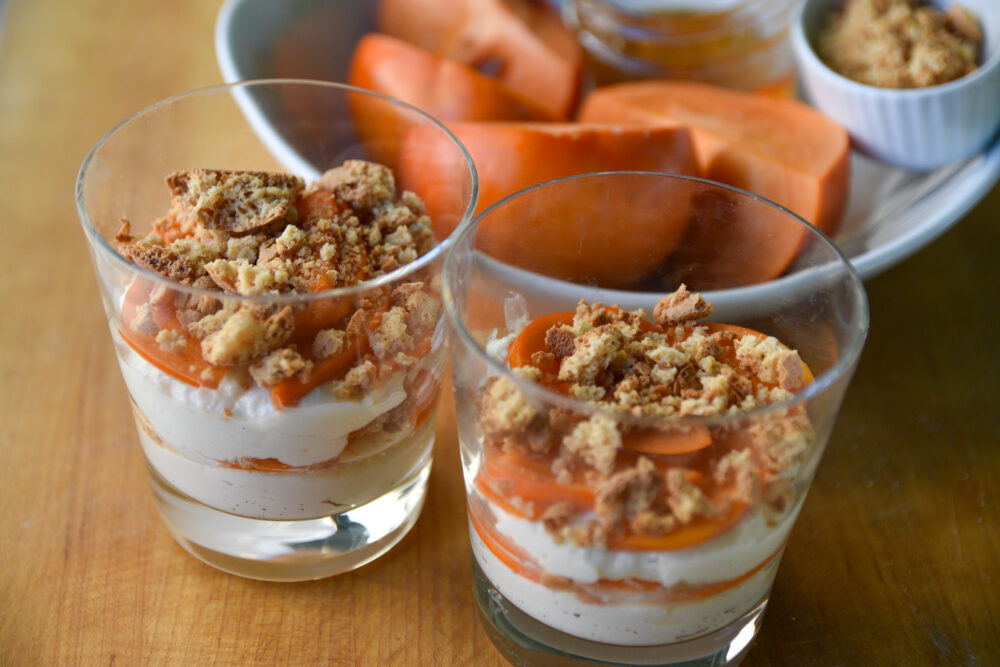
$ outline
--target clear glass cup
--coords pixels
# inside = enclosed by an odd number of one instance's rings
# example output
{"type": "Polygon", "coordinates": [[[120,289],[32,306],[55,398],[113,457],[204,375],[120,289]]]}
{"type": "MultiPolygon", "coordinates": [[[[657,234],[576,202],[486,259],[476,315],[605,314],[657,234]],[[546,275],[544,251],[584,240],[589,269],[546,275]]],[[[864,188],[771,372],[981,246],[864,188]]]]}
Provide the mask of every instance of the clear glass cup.
{"type": "Polygon", "coordinates": [[[161,101],[123,121],[100,140],[83,161],[76,185],[76,198],[122,374],[127,386],[158,509],[169,531],[185,549],[212,566],[245,577],[281,581],[317,579],[359,567],[391,549],[414,524],[423,505],[432,458],[435,414],[446,364],[445,329],[440,303],[440,271],[449,230],[472,215],[477,189],[476,173],[466,151],[441,124],[414,108],[374,93],[336,84],[288,80],[248,82],[199,90],[161,101]],[[115,249],[122,216],[130,221],[133,236],[147,233],[153,220],[166,214],[172,203],[165,176],[194,168],[289,172],[309,182],[349,159],[377,161],[395,170],[396,198],[408,189],[420,196],[427,178],[416,184],[404,163],[420,159],[403,142],[416,130],[444,135],[440,150],[455,152],[434,191],[436,243],[417,259],[356,285],[302,292],[234,293],[173,281],[127,260],[115,249]],[[227,326],[246,314],[263,313],[258,321],[288,326],[287,339],[313,366],[278,385],[254,382],[250,373],[257,354],[206,357],[207,329],[196,334],[191,322],[209,313],[227,326]],[[408,338],[379,341],[382,315],[399,306],[408,338]],[[319,331],[331,331],[341,351],[316,352],[319,331]],[[363,307],[365,314],[346,326],[363,307]]]}
{"type": "Polygon", "coordinates": [[[759,627],[782,552],[811,482],[868,331],[867,299],[859,276],[828,238],[792,213],[750,193],[700,179],[658,173],[612,172],[555,180],[517,193],[489,208],[459,232],[444,264],[444,300],[452,336],[452,367],[461,452],[467,490],[476,600],[482,623],[497,648],[515,664],[570,664],[574,659],[621,664],[723,665],[742,660],[759,627]],[[658,300],[683,282],[715,305],[709,321],[753,329],[797,350],[814,379],[776,403],[714,416],[652,417],[594,405],[556,383],[543,384],[511,368],[511,359],[525,358],[550,324],[569,321],[580,300],[651,313],[658,300]],[[651,506],[670,507],[664,524],[616,524],[612,509],[628,475],[645,465],[651,506]],[[685,518],[680,492],[710,502],[685,518]],[[524,325],[550,315],[541,328],[524,325]],[[621,439],[618,449],[600,449],[621,439]]]}
{"type": "Polygon", "coordinates": [[[564,13],[588,56],[589,71],[597,86],[628,80],[659,78],[693,80],[735,89],[789,96],[794,94],[795,72],[789,32],[799,0],[646,0],[642,2],[619,0],[565,0],[564,13]]]}

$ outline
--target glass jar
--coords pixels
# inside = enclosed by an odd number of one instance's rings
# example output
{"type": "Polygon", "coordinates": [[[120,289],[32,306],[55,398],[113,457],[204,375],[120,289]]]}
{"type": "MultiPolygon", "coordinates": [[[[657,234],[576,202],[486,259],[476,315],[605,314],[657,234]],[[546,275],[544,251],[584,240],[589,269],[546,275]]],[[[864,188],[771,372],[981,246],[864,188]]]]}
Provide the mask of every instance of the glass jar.
{"type": "Polygon", "coordinates": [[[563,7],[566,20],[574,28],[587,55],[591,82],[597,86],[629,80],[658,78],[694,80],[735,89],[789,96],[794,93],[794,61],[789,38],[791,24],[800,0],[565,0],[563,7]]]}

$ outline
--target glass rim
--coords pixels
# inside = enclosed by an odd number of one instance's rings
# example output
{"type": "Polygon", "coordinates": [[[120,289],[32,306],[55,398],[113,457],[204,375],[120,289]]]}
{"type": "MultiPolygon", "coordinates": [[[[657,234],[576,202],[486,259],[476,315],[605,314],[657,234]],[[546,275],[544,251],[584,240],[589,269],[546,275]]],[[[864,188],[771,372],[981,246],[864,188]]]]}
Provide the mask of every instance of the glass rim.
{"type": "Polygon", "coordinates": [[[569,176],[540,183],[508,195],[485,209],[453,234],[454,242],[446,254],[442,274],[442,298],[446,318],[459,343],[472,349],[476,357],[486,364],[492,375],[507,378],[529,397],[578,413],[607,416],[619,421],[642,427],[734,424],[751,418],[780,412],[803,404],[824,392],[852,369],[860,357],[870,327],[870,313],[867,294],[859,274],[843,252],[825,233],[790,210],[766,198],[743,189],[699,177],[653,171],[604,171],[569,176]],[[845,276],[858,300],[859,322],[852,336],[833,364],[790,398],[739,412],[714,415],[689,415],[672,417],[637,415],[591,403],[562,394],[535,382],[517,377],[507,365],[490,356],[464,325],[458,311],[455,291],[452,286],[456,263],[457,248],[477,229],[479,222],[510,201],[535,191],[565,182],[607,176],[646,176],[693,182],[727,190],[758,201],[781,211],[807,227],[835,256],[834,262],[843,267],[845,276]]]}
{"type": "Polygon", "coordinates": [[[342,83],[290,78],[270,78],[211,85],[179,93],[157,101],[125,117],[99,138],[86,154],[77,173],[75,181],[74,197],[79,219],[89,246],[103,257],[149,281],[164,285],[177,292],[199,297],[204,296],[257,304],[285,304],[306,303],[324,299],[355,296],[394,283],[409,274],[427,266],[443,254],[458,237],[458,231],[471,224],[478,198],[478,174],[468,150],[442,122],[415,106],[384,94],[342,83]],[[132,262],[121,255],[98,230],[87,210],[84,200],[84,185],[92,162],[100,150],[121,130],[133,122],[155,111],[184,99],[257,87],[277,88],[284,86],[301,86],[317,89],[338,90],[344,93],[356,93],[382,99],[422,118],[443,132],[459,150],[468,168],[472,186],[468,203],[457,225],[448,236],[441,240],[428,252],[414,260],[380,276],[352,285],[337,287],[317,292],[252,295],[230,294],[179,283],[132,262]]]}

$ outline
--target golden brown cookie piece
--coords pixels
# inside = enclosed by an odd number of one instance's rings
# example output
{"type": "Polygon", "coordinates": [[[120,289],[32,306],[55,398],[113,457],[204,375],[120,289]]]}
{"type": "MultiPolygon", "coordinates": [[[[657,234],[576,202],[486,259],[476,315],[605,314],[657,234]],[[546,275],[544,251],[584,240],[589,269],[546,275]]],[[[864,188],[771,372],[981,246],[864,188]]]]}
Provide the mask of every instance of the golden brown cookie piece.
{"type": "Polygon", "coordinates": [[[250,171],[234,171],[197,168],[191,170],[173,173],[165,179],[175,200],[180,205],[185,216],[210,229],[218,229],[233,233],[245,233],[281,221],[294,222],[298,214],[292,202],[304,186],[302,179],[290,174],[250,171]]]}

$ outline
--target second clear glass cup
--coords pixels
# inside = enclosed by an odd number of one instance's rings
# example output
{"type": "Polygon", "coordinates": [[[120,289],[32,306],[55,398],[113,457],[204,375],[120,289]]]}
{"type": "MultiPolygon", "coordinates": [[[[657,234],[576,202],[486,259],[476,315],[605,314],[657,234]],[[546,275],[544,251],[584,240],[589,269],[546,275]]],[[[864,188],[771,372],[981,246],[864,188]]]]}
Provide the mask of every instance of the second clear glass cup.
{"type": "MultiPolygon", "coordinates": [[[[867,301],[858,275],[829,239],[790,212],[749,193],[698,179],[657,173],[619,172],[574,177],[542,184],[509,197],[485,211],[459,233],[444,265],[445,307],[453,333],[452,367],[474,563],[476,600],[484,627],[499,650],[515,664],[568,664],[575,659],[620,664],[724,665],[739,662],[756,634],[785,544],[804,500],[863,345],[868,325],[867,301]],[[683,284],[715,306],[704,322],[671,324],[672,308],[654,305],[683,284]],[[623,312],[642,308],[647,315],[623,321],[623,312]]],[[[682,291],[676,294],[678,312],[696,301],[682,291]]]]}
{"type": "Polygon", "coordinates": [[[251,578],[282,581],[316,579],[359,567],[386,552],[413,527],[424,501],[431,464],[436,408],[446,364],[439,278],[448,235],[475,208],[476,174],[468,154],[443,126],[412,107],[374,93],[335,84],[299,81],[257,81],[200,90],[160,102],[119,124],[93,148],[80,169],[76,197],[122,374],[127,386],[158,509],[171,533],[186,550],[217,568],[251,578]],[[405,142],[431,134],[444,138],[435,144],[454,158],[431,180],[420,174],[420,149],[405,142]],[[435,239],[430,237],[423,206],[405,191],[415,191],[430,208],[435,239]]]}

